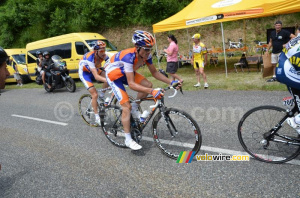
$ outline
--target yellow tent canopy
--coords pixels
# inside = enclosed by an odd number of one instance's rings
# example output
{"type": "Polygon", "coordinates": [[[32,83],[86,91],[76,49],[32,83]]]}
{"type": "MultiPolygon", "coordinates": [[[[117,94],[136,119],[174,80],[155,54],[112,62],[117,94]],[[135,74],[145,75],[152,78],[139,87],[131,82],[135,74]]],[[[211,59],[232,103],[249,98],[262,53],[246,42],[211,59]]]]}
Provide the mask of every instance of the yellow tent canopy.
{"type": "Polygon", "coordinates": [[[281,14],[291,13],[300,11],[300,0],[195,0],[182,10],[176,14],[160,22],[153,25],[153,31],[154,33],[187,28],[215,23],[221,23],[222,36],[223,44],[223,49],[225,62],[226,78],[227,76],[227,64],[225,52],[225,43],[224,39],[223,26],[222,22],[253,18],[264,17],[281,14]]]}
{"type": "Polygon", "coordinates": [[[287,13],[300,12],[300,0],[195,0],[182,10],[176,14],[160,22],[153,25],[153,31],[154,33],[186,28],[203,25],[222,22],[244,19],[263,17],[287,13]]]}

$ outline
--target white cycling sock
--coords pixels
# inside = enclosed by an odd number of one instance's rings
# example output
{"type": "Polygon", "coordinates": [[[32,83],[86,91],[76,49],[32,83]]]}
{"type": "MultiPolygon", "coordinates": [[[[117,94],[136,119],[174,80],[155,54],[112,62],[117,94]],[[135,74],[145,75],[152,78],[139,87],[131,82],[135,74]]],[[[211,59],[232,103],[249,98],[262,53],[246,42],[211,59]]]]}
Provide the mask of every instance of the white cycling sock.
{"type": "Polygon", "coordinates": [[[132,138],[130,133],[125,133],[125,141],[130,141],[132,138]]]}
{"type": "Polygon", "coordinates": [[[106,92],[99,91],[99,95],[102,99],[104,97],[105,93],[106,92]]]}
{"type": "Polygon", "coordinates": [[[97,114],[95,114],[95,119],[97,119],[95,120],[100,119],[99,115],[97,114]]]}

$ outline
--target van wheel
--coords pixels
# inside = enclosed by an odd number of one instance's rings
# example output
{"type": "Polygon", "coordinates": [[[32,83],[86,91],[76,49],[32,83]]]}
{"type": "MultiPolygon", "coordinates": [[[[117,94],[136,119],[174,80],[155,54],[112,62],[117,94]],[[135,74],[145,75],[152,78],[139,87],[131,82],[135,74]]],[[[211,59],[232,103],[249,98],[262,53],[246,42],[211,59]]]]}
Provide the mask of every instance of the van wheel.
{"type": "Polygon", "coordinates": [[[66,87],[69,92],[75,92],[76,88],[76,85],[73,79],[70,77],[71,78],[67,78],[65,83],[66,87]]]}
{"type": "Polygon", "coordinates": [[[31,81],[30,77],[27,75],[20,75],[21,79],[23,84],[27,83],[31,81]]]}

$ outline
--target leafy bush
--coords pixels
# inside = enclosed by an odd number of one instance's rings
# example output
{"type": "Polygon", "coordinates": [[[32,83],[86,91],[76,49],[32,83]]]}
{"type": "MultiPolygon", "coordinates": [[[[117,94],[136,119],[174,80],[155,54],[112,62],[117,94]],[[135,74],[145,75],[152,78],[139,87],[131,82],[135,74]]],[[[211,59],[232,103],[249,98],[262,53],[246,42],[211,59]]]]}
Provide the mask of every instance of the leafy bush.
{"type": "Polygon", "coordinates": [[[166,18],[174,14],[182,9],[193,0],[103,0],[17,0],[6,0],[0,4],[0,22],[1,26],[0,33],[0,45],[6,48],[17,47],[25,47],[26,43],[45,38],[73,32],[96,32],[110,28],[117,27],[123,28],[128,26],[137,25],[149,26],[166,18]]]}

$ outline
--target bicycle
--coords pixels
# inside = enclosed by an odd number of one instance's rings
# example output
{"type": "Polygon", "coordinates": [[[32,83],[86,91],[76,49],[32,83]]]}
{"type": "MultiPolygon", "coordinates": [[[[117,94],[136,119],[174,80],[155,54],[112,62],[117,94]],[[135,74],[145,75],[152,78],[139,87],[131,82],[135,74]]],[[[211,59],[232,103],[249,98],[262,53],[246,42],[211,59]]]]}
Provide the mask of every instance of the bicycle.
{"type": "MultiPolygon", "coordinates": [[[[177,159],[181,151],[193,150],[197,154],[200,149],[202,141],[201,131],[197,123],[190,115],[183,111],[175,108],[167,108],[164,103],[164,96],[159,101],[152,96],[137,100],[134,102],[148,101],[152,101],[156,103],[150,107],[151,111],[142,123],[139,119],[134,119],[131,114],[130,122],[131,120],[131,136],[138,144],[144,135],[142,133],[145,128],[155,113],[158,108],[159,111],[152,120],[152,129],[153,139],[159,149],[167,156],[174,159],[177,159]]],[[[127,148],[124,143],[125,137],[121,120],[122,110],[119,106],[111,105],[104,108],[100,113],[102,130],[108,140],[114,145],[123,148],[127,148]]],[[[165,91],[171,89],[175,90],[173,95],[168,97],[170,98],[175,97],[178,91],[174,88],[178,85],[164,88],[165,91]]]]}
{"type": "Polygon", "coordinates": [[[239,42],[233,42],[229,39],[228,38],[229,49],[234,49],[232,48],[239,49],[241,48],[245,45],[241,42],[243,42],[242,37],[241,39],[240,37],[239,42]]]}
{"type": "MultiPolygon", "coordinates": [[[[79,109],[79,113],[87,125],[94,127],[98,127],[98,124],[94,123],[95,118],[95,114],[91,103],[92,101],[92,96],[89,94],[83,94],[80,98],[78,104],[79,109]]],[[[105,96],[104,97],[100,97],[100,92],[104,92],[113,89],[110,87],[106,88],[97,90],[98,94],[97,102],[98,106],[98,112],[99,112],[106,106],[113,104],[113,105],[117,105],[118,100],[117,99],[113,93],[108,97],[104,100],[105,96]]],[[[131,96],[129,96],[130,100],[132,101],[135,99],[131,96]]],[[[142,110],[143,109],[139,108],[139,111],[142,112],[142,110]]]]}
{"type": "Polygon", "coordinates": [[[288,87],[292,95],[291,99],[284,98],[284,104],[290,106],[295,106],[291,109],[285,109],[275,106],[259,106],[248,111],[241,119],[238,126],[238,137],[241,144],[245,151],[258,160],[263,162],[279,164],[289,161],[297,157],[300,153],[300,134],[293,128],[286,123],[287,118],[295,116],[299,111],[300,103],[299,98],[299,94],[295,94],[298,90],[288,87]]]}

